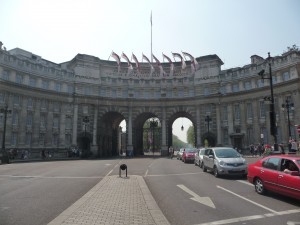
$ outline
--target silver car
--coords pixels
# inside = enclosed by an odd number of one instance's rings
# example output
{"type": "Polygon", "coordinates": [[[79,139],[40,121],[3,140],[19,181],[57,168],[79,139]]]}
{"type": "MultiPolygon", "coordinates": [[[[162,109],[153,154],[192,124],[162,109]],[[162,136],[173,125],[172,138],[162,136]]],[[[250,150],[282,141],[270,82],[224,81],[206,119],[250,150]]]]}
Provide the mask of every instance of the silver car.
{"type": "Polygon", "coordinates": [[[208,170],[213,171],[215,177],[218,177],[222,175],[240,175],[244,177],[246,177],[247,173],[247,165],[246,161],[235,149],[228,147],[217,147],[213,148],[208,148],[203,157],[203,171],[205,172],[208,170]]]}
{"type": "Polygon", "coordinates": [[[194,162],[195,166],[199,166],[201,169],[203,166],[203,157],[205,153],[206,148],[200,148],[195,155],[195,159],[194,162]]]}
{"type": "Polygon", "coordinates": [[[177,155],[177,159],[182,160],[182,156],[185,149],[186,148],[182,148],[178,151],[177,155]]]}

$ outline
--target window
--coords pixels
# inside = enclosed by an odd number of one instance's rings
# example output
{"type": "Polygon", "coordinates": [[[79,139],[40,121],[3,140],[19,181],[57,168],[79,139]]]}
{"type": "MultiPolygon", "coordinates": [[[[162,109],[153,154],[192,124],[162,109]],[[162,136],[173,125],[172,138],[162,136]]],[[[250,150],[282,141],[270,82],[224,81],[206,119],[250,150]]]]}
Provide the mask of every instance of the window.
{"type": "Polygon", "coordinates": [[[0,93],[0,103],[4,103],[5,98],[5,94],[4,93],[0,93]]]}
{"type": "Polygon", "coordinates": [[[70,146],[71,144],[71,140],[72,142],[71,138],[71,134],[66,134],[65,137],[65,142],[67,146],[70,146]]]}
{"type": "Polygon", "coordinates": [[[67,87],[68,91],[69,94],[73,94],[74,90],[73,86],[72,85],[68,85],[67,87]]]}
{"type": "Polygon", "coordinates": [[[61,90],[61,84],[59,83],[55,83],[55,91],[60,92],[61,90]]]}
{"type": "Polygon", "coordinates": [[[48,106],[47,108],[48,104],[48,101],[44,99],[42,99],[41,102],[41,109],[46,110],[47,110],[48,106]]]}
{"type": "Polygon", "coordinates": [[[66,117],[65,123],[66,127],[66,129],[71,129],[72,127],[72,118],[70,117],[66,117]]]}
{"type": "Polygon", "coordinates": [[[239,90],[239,84],[233,84],[232,88],[232,92],[238,92],[239,90]]]}
{"type": "Polygon", "coordinates": [[[59,120],[58,116],[54,116],[53,121],[53,128],[58,128],[59,124],[59,120]]]}
{"type": "Polygon", "coordinates": [[[16,77],[16,83],[21,84],[23,84],[23,76],[21,74],[17,74],[16,77]]]}
{"type": "Polygon", "coordinates": [[[264,80],[262,79],[258,79],[257,84],[258,87],[264,87],[264,80]]]}
{"type": "Polygon", "coordinates": [[[36,87],[36,79],[34,78],[30,78],[29,81],[29,85],[32,87],[36,87]]]}
{"type": "Polygon", "coordinates": [[[288,81],[290,79],[290,75],[289,72],[284,72],[282,75],[282,80],[284,81],[288,81]]]}
{"type": "Polygon", "coordinates": [[[42,88],[47,90],[48,88],[49,90],[49,85],[48,81],[43,80],[42,83],[42,88]]]}
{"type": "Polygon", "coordinates": [[[14,105],[19,105],[20,103],[20,96],[16,95],[14,95],[13,101],[14,105]]]}
{"type": "Polygon", "coordinates": [[[40,127],[42,128],[46,128],[46,118],[45,114],[41,114],[40,121],[40,127]]]}
{"type": "Polygon", "coordinates": [[[253,117],[252,103],[247,103],[247,107],[246,105],[247,109],[247,119],[252,119],[253,117]]]}
{"type": "Polygon", "coordinates": [[[247,141],[248,141],[247,145],[253,144],[254,140],[253,129],[254,128],[250,127],[248,128],[247,129],[247,141]]]}
{"type": "Polygon", "coordinates": [[[205,87],[204,90],[204,95],[206,96],[210,94],[210,89],[207,87],[205,87]]]}
{"type": "Polygon", "coordinates": [[[32,134],[30,133],[26,133],[26,138],[25,142],[27,143],[24,143],[28,146],[31,146],[32,140],[32,134]]]}
{"type": "Polygon", "coordinates": [[[54,112],[60,112],[60,104],[58,102],[54,102],[53,105],[54,112]]]}
{"type": "Polygon", "coordinates": [[[266,114],[264,101],[259,101],[259,108],[260,118],[265,118],[266,114]]]}
{"type": "Polygon", "coordinates": [[[32,98],[28,98],[27,101],[27,107],[29,108],[33,108],[33,99],[32,98]]]}
{"type": "Polygon", "coordinates": [[[9,71],[5,70],[2,72],[2,76],[4,80],[9,80],[9,71]]]}
{"type": "Polygon", "coordinates": [[[280,159],[281,158],[269,158],[269,159],[264,161],[262,165],[263,167],[273,170],[278,170],[280,159]]]}
{"type": "Polygon", "coordinates": [[[45,145],[45,134],[44,133],[40,133],[39,136],[39,144],[43,146],[45,145]]]}
{"type": "Polygon", "coordinates": [[[18,137],[17,133],[13,132],[11,136],[11,144],[12,146],[16,146],[17,144],[17,135],[18,137]]]}
{"type": "Polygon", "coordinates": [[[240,109],[239,105],[234,105],[234,112],[235,120],[240,120],[240,109]]]}
{"type": "Polygon", "coordinates": [[[12,116],[12,124],[15,126],[19,125],[18,124],[19,116],[18,112],[14,110],[12,116]]]}
{"type": "Polygon", "coordinates": [[[52,138],[53,143],[52,144],[56,146],[58,146],[59,145],[59,141],[58,134],[53,134],[53,140],[52,138]]]}
{"type": "Polygon", "coordinates": [[[227,106],[224,106],[223,109],[223,113],[222,114],[223,120],[227,121],[228,119],[228,113],[227,106]]]}
{"type": "Polygon", "coordinates": [[[27,113],[26,125],[28,126],[32,126],[32,121],[33,117],[31,113],[29,113],[28,115],[27,113]]]}
{"type": "Polygon", "coordinates": [[[245,89],[245,90],[249,90],[252,89],[252,86],[250,81],[247,81],[247,83],[246,81],[244,85],[245,89]]]}

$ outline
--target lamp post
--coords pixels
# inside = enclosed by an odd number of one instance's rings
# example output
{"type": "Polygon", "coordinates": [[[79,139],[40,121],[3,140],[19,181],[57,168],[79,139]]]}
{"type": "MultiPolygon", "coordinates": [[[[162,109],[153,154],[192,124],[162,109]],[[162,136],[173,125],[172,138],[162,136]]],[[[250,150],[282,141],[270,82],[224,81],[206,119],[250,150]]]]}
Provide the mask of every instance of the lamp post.
{"type": "Polygon", "coordinates": [[[271,97],[270,112],[270,128],[271,134],[274,138],[274,151],[278,151],[277,134],[276,120],[276,116],[274,104],[273,84],[272,76],[271,61],[270,53],[268,53],[268,57],[269,73],[269,77],[264,77],[265,74],[265,70],[264,69],[259,72],[258,75],[260,75],[262,80],[266,79],[269,80],[270,84],[271,97]]]}
{"type": "Polygon", "coordinates": [[[86,138],[86,127],[89,122],[89,117],[87,116],[86,115],[83,119],[83,120],[85,127],[85,135],[84,135],[86,138]]]}
{"type": "Polygon", "coordinates": [[[3,113],[4,115],[4,123],[3,130],[2,147],[2,156],[1,160],[2,164],[8,164],[9,162],[9,157],[5,148],[5,142],[6,130],[6,126],[7,114],[10,114],[12,111],[8,109],[8,105],[6,104],[4,108],[5,109],[0,109],[0,113],[3,113]]]}
{"type": "Polygon", "coordinates": [[[151,118],[150,123],[151,132],[152,136],[152,145],[153,157],[154,155],[154,131],[155,127],[159,126],[158,125],[158,122],[153,118],[151,118]]]}
{"type": "Polygon", "coordinates": [[[284,104],[282,104],[282,109],[284,112],[286,108],[287,112],[288,120],[288,127],[289,137],[289,141],[291,138],[291,134],[290,119],[290,113],[291,109],[293,112],[294,108],[294,104],[292,103],[287,99],[286,98],[286,103],[284,104]]]}
{"type": "Polygon", "coordinates": [[[207,121],[207,125],[208,131],[207,131],[209,134],[209,125],[211,120],[212,122],[212,120],[208,114],[205,118],[206,123],[207,121]]]}

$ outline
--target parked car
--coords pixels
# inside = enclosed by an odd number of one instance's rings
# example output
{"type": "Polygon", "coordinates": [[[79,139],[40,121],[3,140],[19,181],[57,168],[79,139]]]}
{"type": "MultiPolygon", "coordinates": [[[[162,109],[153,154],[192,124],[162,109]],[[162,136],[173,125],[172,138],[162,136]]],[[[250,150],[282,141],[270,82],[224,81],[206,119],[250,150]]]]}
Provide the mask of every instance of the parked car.
{"type": "Polygon", "coordinates": [[[194,162],[195,158],[195,154],[197,151],[197,149],[195,148],[186,148],[184,152],[183,150],[182,159],[182,161],[185,163],[190,162],[194,162]]]}
{"type": "Polygon", "coordinates": [[[248,165],[248,173],[247,178],[250,183],[254,184],[255,190],[258,194],[264,194],[268,191],[271,191],[300,200],[300,156],[292,155],[273,155],[263,158],[252,164],[248,165]]]}
{"type": "Polygon", "coordinates": [[[203,156],[205,153],[206,148],[201,148],[196,152],[195,157],[194,163],[197,167],[198,165],[201,169],[203,166],[203,156]]]}
{"type": "Polygon", "coordinates": [[[177,158],[178,160],[182,160],[182,155],[185,149],[186,148],[181,148],[178,152],[177,154],[177,158]]]}
{"type": "Polygon", "coordinates": [[[205,173],[208,169],[209,170],[213,172],[215,177],[218,177],[222,175],[240,175],[244,177],[247,175],[247,165],[246,161],[235,149],[228,147],[214,147],[212,148],[208,148],[203,157],[203,170],[205,173]]]}

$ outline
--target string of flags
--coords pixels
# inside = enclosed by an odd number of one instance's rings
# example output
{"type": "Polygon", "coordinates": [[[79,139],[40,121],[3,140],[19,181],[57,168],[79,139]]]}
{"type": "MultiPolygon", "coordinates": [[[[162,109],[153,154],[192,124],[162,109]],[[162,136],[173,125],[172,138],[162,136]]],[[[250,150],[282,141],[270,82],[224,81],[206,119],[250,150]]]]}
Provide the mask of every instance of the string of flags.
{"type": "MultiPolygon", "coordinates": [[[[131,59],[130,61],[128,57],[123,51],[121,55],[122,56],[120,56],[113,51],[112,52],[110,56],[110,57],[114,58],[117,63],[118,67],[118,73],[120,70],[121,62],[121,58],[122,58],[127,62],[128,66],[128,74],[132,73],[134,69],[133,70],[132,60],[135,64],[135,67],[137,71],[137,72],[141,72],[140,68],[140,64],[136,56],[132,52],[131,59]]],[[[181,63],[181,68],[182,70],[186,69],[187,65],[186,64],[186,57],[188,57],[191,62],[191,69],[192,73],[194,73],[199,69],[199,65],[196,59],[190,54],[186,52],[182,52],[182,56],[180,53],[172,53],[173,58],[176,63],[176,58],[179,58],[181,63]]],[[[153,54],[152,53],[152,58],[153,58],[155,62],[151,62],[147,56],[145,56],[142,52],[142,62],[144,61],[148,63],[150,67],[150,76],[155,71],[154,64],[159,70],[159,72],[160,76],[164,76],[168,75],[164,70],[164,69],[159,59],[153,54]]],[[[166,60],[170,65],[169,75],[172,76],[174,72],[174,64],[172,60],[168,56],[163,53],[162,52],[163,61],[166,60]]]]}

